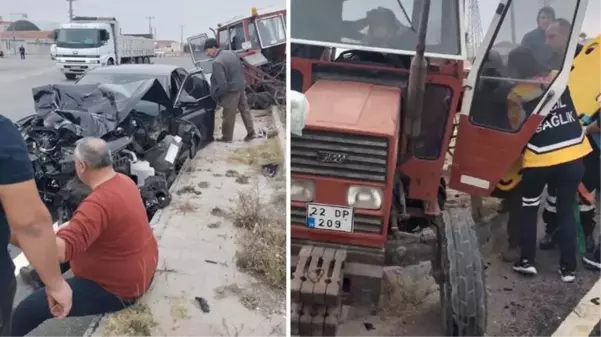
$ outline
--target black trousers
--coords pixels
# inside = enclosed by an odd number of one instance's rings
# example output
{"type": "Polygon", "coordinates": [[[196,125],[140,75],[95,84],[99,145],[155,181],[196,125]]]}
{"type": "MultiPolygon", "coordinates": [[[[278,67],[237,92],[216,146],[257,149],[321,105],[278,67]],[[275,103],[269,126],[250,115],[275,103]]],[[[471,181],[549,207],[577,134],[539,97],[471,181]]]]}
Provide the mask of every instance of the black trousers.
{"type": "MultiPolygon", "coordinates": [[[[589,139],[593,147],[593,151],[583,158],[585,170],[582,183],[590,193],[594,195],[596,190],[600,189],[600,163],[601,155],[599,149],[594,144],[593,140],[589,139]]],[[[556,192],[554,186],[548,186],[548,194],[543,213],[543,220],[546,224],[545,231],[548,234],[554,234],[558,229],[558,223],[556,217],[556,192]]],[[[584,235],[588,236],[592,235],[596,226],[595,219],[596,212],[595,208],[595,204],[590,205],[582,202],[579,203],[580,219],[584,235]]]]}
{"type": "Polygon", "coordinates": [[[520,244],[522,257],[534,262],[536,256],[538,211],[541,203],[544,189],[547,184],[551,184],[556,191],[557,197],[557,221],[561,238],[560,243],[560,266],[570,270],[575,270],[577,263],[576,253],[577,247],[577,229],[573,209],[577,194],[578,185],[581,181],[584,174],[584,164],[582,159],[548,167],[527,168],[522,171],[522,196],[520,244]]]}
{"type": "Polygon", "coordinates": [[[0,336],[11,336],[11,320],[14,298],[16,291],[16,280],[13,274],[10,281],[6,284],[0,285],[0,336]]]}

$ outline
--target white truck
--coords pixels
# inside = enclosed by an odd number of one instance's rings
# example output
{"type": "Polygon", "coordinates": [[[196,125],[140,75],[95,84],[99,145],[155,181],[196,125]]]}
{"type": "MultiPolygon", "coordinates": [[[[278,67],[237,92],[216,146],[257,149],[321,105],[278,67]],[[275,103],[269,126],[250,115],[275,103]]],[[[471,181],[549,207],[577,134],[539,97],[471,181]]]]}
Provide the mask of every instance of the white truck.
{"type": "Polygon", "coordinates": [[[91,69],[104,66],[110,66],[125,63],[151,63],[151,57],[155,56],[152,36],[142,34],[138,35],[130,35],[122,34],[117,19],[109,17],[74,17],[71,23],[62,24],[55,36],[56,48],[56,67],[64,74],[67,79],[71,80],[91,69]]]}

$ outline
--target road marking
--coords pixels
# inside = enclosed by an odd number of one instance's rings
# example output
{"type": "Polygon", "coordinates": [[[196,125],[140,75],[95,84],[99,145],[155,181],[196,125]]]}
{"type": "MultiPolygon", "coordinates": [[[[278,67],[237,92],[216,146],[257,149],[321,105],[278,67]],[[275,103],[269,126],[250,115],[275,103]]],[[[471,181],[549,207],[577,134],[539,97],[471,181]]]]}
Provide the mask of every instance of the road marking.
{"type": "Polygon", "coordinates": [[[32,77],[40,76],[53,71],[59,71],[55,68],[49,68],[39,71],[25,74],[16,77],[8,76],[0,81],[0,84],[8,83],[16,81],[18,81],[32,77]]]}
{"type": "MultiPolygon", "coordinates": [[[[20,252],[13,260],[13,262],[15,266],[15,276],[18,276],[21,268],[29,266],[30,264],[28,260],[23,252],[20,252]]],[[[56,221],[53,225],[53,229],[55,229],[58,227],[58,223],[56,221]]]]}
{"type": "Polygon", "coordinates": [[[599,302],[601,294],[601,278],[593,286],[585,296],[581,300],[571,313],[565,319],[551,337],[570,336],[577,337],[581,336],[586,337],[590,334],[593,329],[601,319],[601,306],[599,302]]]}

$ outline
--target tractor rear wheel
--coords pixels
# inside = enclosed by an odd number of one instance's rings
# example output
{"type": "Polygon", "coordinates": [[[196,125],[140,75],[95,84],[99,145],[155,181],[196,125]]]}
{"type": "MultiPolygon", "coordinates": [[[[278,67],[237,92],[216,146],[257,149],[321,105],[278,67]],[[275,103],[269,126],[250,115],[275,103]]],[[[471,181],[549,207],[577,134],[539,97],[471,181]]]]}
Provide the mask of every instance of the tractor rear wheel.
{"type": "Polygon", "coordinates": [[[441,267],[445,277],[440,287],[440,296],[444,333],[448,336],[483,336],[486,330],[487,320],[487,295],[485,283],[485,271],[477,237],[473,229],[472,213],[462,208],[450,208],[443,211],[443,230],[440,234],[441,254],[440,259],[441,267]]]}

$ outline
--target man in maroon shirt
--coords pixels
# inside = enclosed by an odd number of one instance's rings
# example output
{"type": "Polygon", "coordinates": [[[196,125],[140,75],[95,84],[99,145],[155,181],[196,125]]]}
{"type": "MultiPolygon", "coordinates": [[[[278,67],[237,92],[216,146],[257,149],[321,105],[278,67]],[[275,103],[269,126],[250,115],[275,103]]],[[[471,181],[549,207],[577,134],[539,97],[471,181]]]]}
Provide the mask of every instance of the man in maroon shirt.
{"type": "MultiPolygon", "coordinates": [[[[148,290],[156,269],[158,260],[158,245],[149,225],[145,208],[136,184],[127,176],[117,173],[113,170],[111,153],[104,141],[96,138],[84,138],[77,144],[74,157],[77,175],[83,183],[90,187],[92,192],[79,206],[70,221],[59,228],[56,235],[60,263],[68,263],[75,277],[66,280],[73,290],[73,306],[69,316],[84,316],[118,311],[132,304],[148,290]]],[[[40,287],[18,305],[13,314],[12,325],[12,336],[24,336],[48,319],[53,317],[49,310],[44,289],[40,287]]]]}

